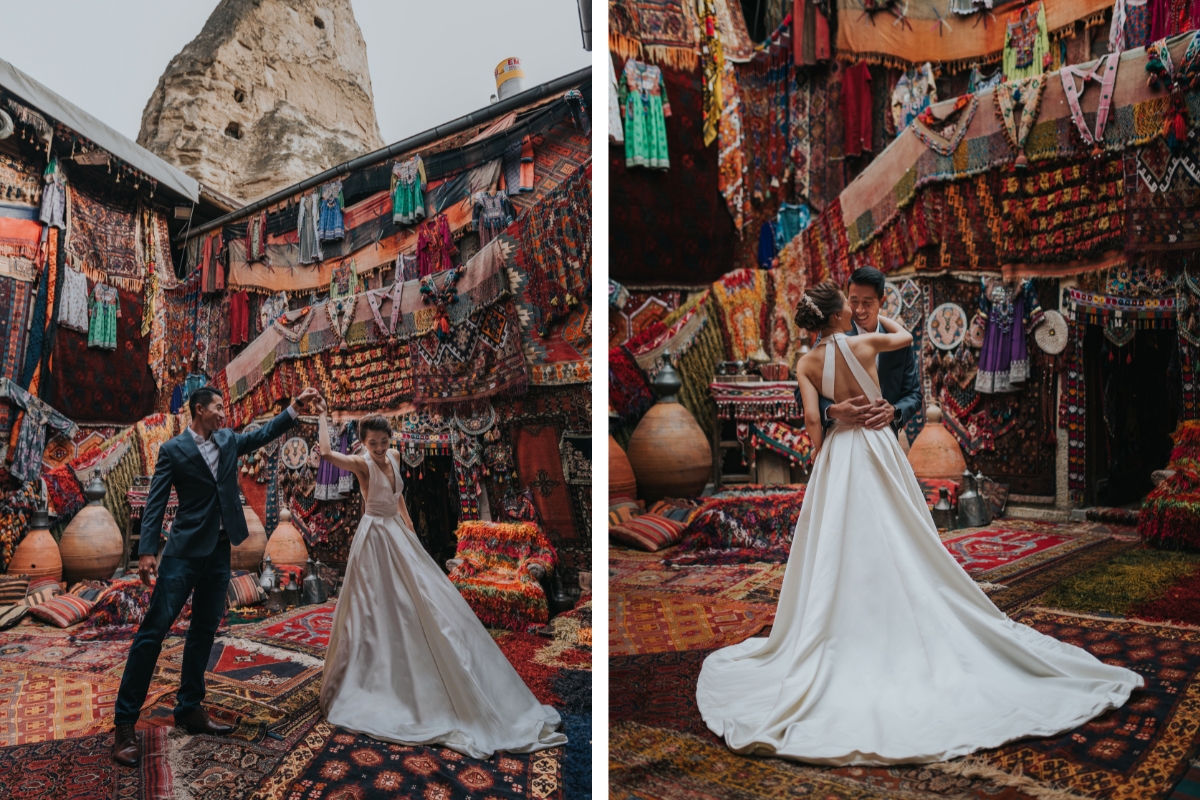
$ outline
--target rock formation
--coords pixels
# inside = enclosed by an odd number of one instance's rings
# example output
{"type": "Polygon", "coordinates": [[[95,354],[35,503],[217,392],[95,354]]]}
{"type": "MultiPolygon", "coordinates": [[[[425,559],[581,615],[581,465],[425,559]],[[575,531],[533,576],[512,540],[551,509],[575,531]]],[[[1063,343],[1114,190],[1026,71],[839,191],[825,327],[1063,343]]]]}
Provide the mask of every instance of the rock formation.
{"type": "Polygon", "coordinates": [[[217,191],[248,203],[335,165],[383,146],[376,118],[365,44],[348,0],[221,0],[198,36],[171,60],[144,109],[138,143],[217,191]]]}

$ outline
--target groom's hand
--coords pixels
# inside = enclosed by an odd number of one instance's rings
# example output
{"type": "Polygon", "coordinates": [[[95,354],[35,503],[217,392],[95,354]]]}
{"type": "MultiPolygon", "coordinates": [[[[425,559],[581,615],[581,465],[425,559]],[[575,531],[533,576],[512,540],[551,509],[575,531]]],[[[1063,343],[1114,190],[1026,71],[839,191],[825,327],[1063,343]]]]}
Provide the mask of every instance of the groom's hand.
{"type": "Polygon", "coordinates": [[[157,561],[155,555],[144,554],[139,557],[138,567],[139,577],[144,585],[150,586],[153,579],[156,575],[157,571],[157,561]]]}
{"type": "Polygon", "coordinates": [[[316,401],[320,396],[319,391],[313,387],[306,387],[293,401],[293,405],[295,405],[298,411],[308,412],[310,404],[316,401]]]}
{"type": "Polygon", "coordinates": [[[826,411],[827,418],[831,420],[837,420],[846,424],[865,426],[872,415],[872,405],[864,396],[860,395],[841,402],[830,405],[826,411]]]}
{"type": "Polygon", "coordinates": [[[894,416],[894,407],[887,401],[881,398],[870,406],[870,415],[864,424],[868,429],[879,430],[889,426],[893,422],[894,416]]]}

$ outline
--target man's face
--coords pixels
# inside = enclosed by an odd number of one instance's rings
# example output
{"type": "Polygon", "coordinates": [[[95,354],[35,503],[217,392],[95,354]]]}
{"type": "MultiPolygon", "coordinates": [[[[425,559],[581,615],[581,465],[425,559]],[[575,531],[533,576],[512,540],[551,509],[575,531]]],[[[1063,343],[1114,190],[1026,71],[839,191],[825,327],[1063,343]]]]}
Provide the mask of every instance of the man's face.
{"type": "Polygon", "coordinates": [[[196,415],[199,425],[210,431],[214,431],[224,427],[226,417],[222,398],[218,396],[213,399],[207,406],[198,406],[196,415]]]}
{"type": "Polygon", "coordinates": [[[874,288],[851,283],[848,290],[847,297],[853,316],[854,321],[860,331],[873,332],[877,329],[879,312],[881,308],[881,299],[876,293],[874,288]]]}

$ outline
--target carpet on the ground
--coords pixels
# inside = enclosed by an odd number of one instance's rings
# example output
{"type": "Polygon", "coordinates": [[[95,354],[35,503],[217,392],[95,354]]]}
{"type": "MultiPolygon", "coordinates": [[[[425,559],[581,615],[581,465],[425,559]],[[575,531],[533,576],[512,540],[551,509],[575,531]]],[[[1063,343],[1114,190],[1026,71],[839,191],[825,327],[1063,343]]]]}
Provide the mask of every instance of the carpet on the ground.
{"type": "Polygon", "coordinates": [[[966,798],[1041,797],[1165,798],[1188,769],[1200,724],[1200,629],[1076,614],[1035,607],[1015,614],[1013,618],[1059,640],[1087,649],[1103,661],[1134,669],[1146,678],[1146,688],[1135,692],[1127,704],[1059,737],[1025,740],[939,764],[885,768],[816,768],[781,759],[736,757],[703,725],[694,696],[699,669],[710,650],[610,657],[610,684],[621,688],[610,696],[610,786],[615,796],[680,800],[685,797],[732,798],[739,800],[807,795],[829,798],[948,795],[966,798]]]}
{"type": "Polygon", "coordinates": [[[774,618],[774,605],[756,604],[697,596],[624,591],[610,593],[609,614],[609,653],[615,655],[645,654],[734,644],[758,632],[774,618]]]}
{"type": "Polygon", "coordinates": [[[99,800],[105,798],[119,798],[123,800],[170,800],[175,797],[167,755],[167,732],[163,729],[137,731],[142,755],[139,766],[131,769],[117,765],[111,758],[112,734],[107,733],[0,748],[0,797],[22,800],[99,800]]]}

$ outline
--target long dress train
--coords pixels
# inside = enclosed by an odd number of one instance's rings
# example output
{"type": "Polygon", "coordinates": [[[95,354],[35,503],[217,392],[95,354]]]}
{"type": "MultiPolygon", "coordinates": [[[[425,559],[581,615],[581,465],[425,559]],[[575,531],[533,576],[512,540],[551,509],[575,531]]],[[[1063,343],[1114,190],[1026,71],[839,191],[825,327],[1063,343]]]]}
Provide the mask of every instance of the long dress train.
{"type": "MultiPolygon", "coordinates": [[[[698,706],[708,727],[738,753],[782,756],[819,764],[885,764],[944,760],[1027,736],[1049,736],[1069,730],[1126,701],[1144,679],[1133,671],[1104,664],[1090,654],[1014,622],[1001,613],[942,545],[916,478],[892,432],[835,424],[816,459],[795,534],[770,637],[750,639],[707,656],[696,687],[698,706]]],[[[827,346],[821,394],[833,398],[837,348],[868,399],[882,396],[840,333],[827,346]]]]}
{"type": "Polygon", "coordinates": [[[403,485],[395,459],[388,453],[397,488],[392,491],[386,474],[367,457],[370,478],[364,515],[354,536],[342,589],[337,601],[320,696],[320,707],[329,723],[383,740],[410,745],[439,744],[474,758],[489,758],[494,751],[528,752],[566,744],[558,712],[535,698],[461,595],[424,549],[415,533],[397,514],[403,485]]]}

